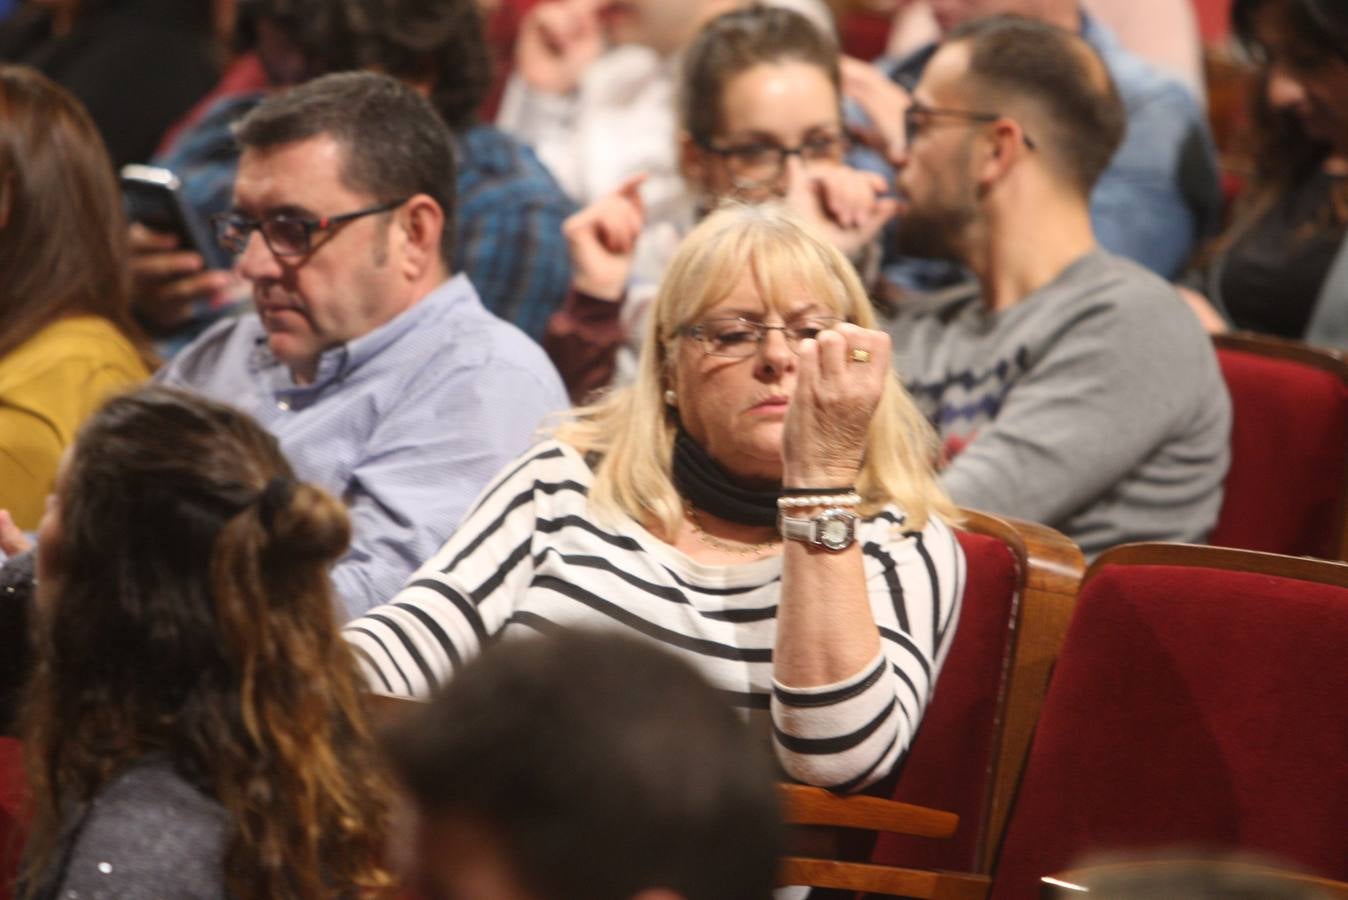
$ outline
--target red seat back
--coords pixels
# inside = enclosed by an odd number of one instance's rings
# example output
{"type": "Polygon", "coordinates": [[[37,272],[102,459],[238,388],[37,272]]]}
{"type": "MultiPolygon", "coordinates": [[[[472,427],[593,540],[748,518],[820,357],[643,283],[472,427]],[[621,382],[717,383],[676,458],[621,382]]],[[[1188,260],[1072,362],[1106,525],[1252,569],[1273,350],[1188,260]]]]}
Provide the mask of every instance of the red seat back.
{"type": "Polygon", "coordinates": [[[12,738],[0,737],[0,900],[8,900],[19,866],[25,829],[26,783],[22,759],[22,748],[20,742],[12,738]]]}
{"type": "Polygon", "coordinates": [[[956,837],[946,840],[890,834],[880,835],[872,858],[879,863],[912,867],[976,871],[995,755],[998,727],[1021,579],[1017,559],[1006,543],[993,537],[963,531],[958,534],[967,560],[967,578],[959,624],[932,698],[900,771],[890,798],[956,813],[961,817],[956,837]]]}
{"type": "Polygon", "coordinates": [[[1337,354],[1273,339],[1233,336],[1218,339],[1217,354],[1233,404],[1232,453],[1222,509],[1209,542],[1215,545],[1330,559],[1343,559],[1344,505],[1348,475],[1348,366],[1337,354]]]}
{"type": "Polygon", "coordinates": [[[1147,851],[1177,845],[1244,850],[1290,860],[1332,878],[1348,878],[1348,664],[1348,565],[1207,548],[1150,545],[1135,545],[1108,552],[1088,571],[1045,703],[995,875],[994,900],[1028,900],[1039,897],[1038,878],[1066,869],[1086,854],[1104,851],[1147,851]]]}

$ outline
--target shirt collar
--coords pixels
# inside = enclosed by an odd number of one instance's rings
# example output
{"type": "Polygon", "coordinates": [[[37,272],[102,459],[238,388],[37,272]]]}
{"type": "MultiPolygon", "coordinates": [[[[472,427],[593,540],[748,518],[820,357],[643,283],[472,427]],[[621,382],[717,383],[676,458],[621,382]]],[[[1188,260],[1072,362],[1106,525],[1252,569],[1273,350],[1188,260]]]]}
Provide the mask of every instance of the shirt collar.
{"type": "Polygon", "coordinates": [[[298,399],[315,396],[377,357],[380,353],[420,326],[472,295],[472,289],[466,275],[460,273],[443,282],[420,300],[385,324],[344,344],[327,349],[320,354],[313,381],[306,385],[296,384],[288,368],[275,358],[269,348],[264,330],[258,335],[256,348],[250,359],[250,368],[266,381],[274,394],[298,399]]]}

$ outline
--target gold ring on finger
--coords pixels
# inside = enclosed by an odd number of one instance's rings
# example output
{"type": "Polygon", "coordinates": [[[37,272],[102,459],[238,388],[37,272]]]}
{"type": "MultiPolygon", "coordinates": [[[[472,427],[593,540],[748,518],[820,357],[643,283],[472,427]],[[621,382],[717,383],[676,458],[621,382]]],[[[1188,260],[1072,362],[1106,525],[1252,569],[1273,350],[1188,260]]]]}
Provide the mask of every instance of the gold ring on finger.
{"type": "Polygon", "coordinates": [[[853,348],[850,352],[850,360],[857,363],[865,364],[870,362],[871,358],[871,354],[868,350],[860,348],[853,348]]]}

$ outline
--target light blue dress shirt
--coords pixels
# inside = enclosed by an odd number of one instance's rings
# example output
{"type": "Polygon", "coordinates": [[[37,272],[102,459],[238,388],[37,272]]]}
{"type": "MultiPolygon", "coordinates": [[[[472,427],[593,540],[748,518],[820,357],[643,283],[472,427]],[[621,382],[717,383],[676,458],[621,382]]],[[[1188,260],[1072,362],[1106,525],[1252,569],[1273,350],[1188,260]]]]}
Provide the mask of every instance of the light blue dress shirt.
{"type": "Polygon", "coordinates": [[[487,312],[466,275],[456,275],[391,321],[364,336],[322,353],[313,384],[300,386],[268,349],[265,331],[256,313],[218,323],[176,357],[156,377],[163,383],[192,390],[250,413],[277,438],[299,477],[323,487],[346,501],[353,525],[352,546],[333,570],[334,585],[349,615],[355,616],[393,596],[409,574],[447,540],[478,493],[497,472],[531,444],[544,417],[568,407],[567,395],[555,370],[539,346],[517,328],[487,312]]]}

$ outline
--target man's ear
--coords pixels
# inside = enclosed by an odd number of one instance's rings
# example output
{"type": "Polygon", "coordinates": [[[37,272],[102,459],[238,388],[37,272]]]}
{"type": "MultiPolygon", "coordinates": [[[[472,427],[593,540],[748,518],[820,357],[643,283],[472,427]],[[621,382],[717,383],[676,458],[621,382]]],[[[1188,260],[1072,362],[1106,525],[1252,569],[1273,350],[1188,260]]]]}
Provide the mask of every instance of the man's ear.
{"type": "Polygon", "coordinates": [[[402,236],[404,274],[413,280],[419,280],[429,268],[439,264],[441,236],[446,225],[444,212],[438,203],[427,194],[415,194],[399,209],[397,220],[402,236]]]}
{"type": "Polygon", "coordinates": [[[1024,133],[1019,123],[1012,119],[1002,118],[992,124],[988,130],[981,167],[978,175],[980,183],[989,186],[1005,177],[1029,149],[1024,140],[1024,133]]]}

